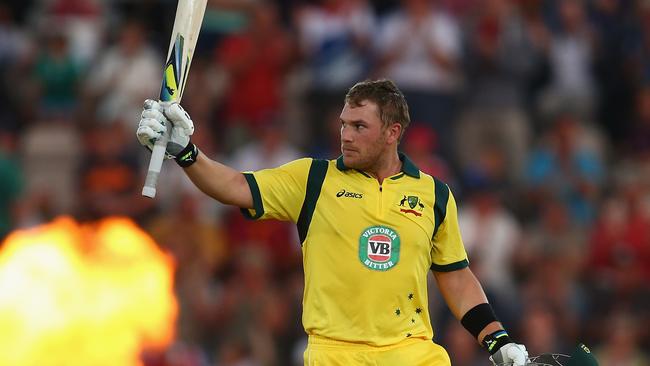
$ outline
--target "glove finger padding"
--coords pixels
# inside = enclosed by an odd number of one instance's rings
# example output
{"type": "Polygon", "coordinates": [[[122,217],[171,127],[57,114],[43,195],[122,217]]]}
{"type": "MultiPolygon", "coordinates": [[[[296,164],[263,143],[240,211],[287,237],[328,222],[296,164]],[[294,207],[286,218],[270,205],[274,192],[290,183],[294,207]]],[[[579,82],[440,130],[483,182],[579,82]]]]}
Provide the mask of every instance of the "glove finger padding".
{"type": "MultiPolygon", "coordinates": [[[[165,124],[158,120],[153,118],[145,118],[143,117],[140,122],[139,127],[148,127],[158,135],[162,135],[166,129],[165,124]]],[[[153,137],[155,136],[150,136],[153,137]]]]}
{"type": "Polygon", "coordinates": [[[141,123],[136,132],[137,137],[139,141],[142,145],[151,149],[153,145],[159,136],[160,135],[149,126],[146,126],[141,123]]]}
{"type": "Polygon", "coordinates": [[[145,110],[157,110],[161,112],[163,111],[163,109],[162,105],[158,101],[151,99],[146,99],[143,104],[144,111],[145,110]]]}
{"type": "Polygon", "coordinates": [[[166,123],[167,119],[164,114],[160,111],[153,109],[144,109],[142,113],[141,114],[141,119],[150,119],[158,121],[163,127],[166,123]]]}
{"type": "Polygon", "coordinates": [[[182,128],[185,135],[189,136],[193,134],[194,130],[193,122],[190,117],[188,113],[177,103],[172,103],[165,108],[164,113],[167,118],[172,122],[175,128],[178,127],[182,128]]]}

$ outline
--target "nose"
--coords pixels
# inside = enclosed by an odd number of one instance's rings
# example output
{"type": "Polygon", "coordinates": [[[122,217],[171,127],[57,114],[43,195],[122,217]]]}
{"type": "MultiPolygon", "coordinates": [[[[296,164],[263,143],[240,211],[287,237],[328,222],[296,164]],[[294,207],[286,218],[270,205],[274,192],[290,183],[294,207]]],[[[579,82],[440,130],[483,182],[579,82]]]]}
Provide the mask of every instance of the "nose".
{"type": "Polygon", "coordinates": [[[352,142],[353,140],[351,131],[348,130],[351,130],[344,125],[342,126],[341,127],[340,133],[341,135],[341,141],[344,142],[352,142]]]}

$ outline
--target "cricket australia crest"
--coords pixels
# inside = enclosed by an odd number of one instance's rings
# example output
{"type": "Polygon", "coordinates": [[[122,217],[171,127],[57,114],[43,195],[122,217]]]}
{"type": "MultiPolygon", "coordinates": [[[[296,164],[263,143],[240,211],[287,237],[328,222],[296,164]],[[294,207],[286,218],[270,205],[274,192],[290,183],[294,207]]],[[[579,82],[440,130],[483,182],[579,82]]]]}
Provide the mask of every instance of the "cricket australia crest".
{"type": "Polygon", "coordinates": [[[398,263],[400,254],[400,238],[397,232],[390,228],[383,226],[372,226],[364,230],[361,234],[359,240],[359,259],[362,264],[371,270],[386,271],[394,267],[398,263]]]}
{"type": "Polygon", "coordinates": [[[422,211],[426,208],[418,196],[409,195],[409,196],[404,195],[399,204],[400,212],[407,214],[412,214],[417,217],[422,216],[422,211]],[[406,204],[409,204],[407,209],[406,204]]]}

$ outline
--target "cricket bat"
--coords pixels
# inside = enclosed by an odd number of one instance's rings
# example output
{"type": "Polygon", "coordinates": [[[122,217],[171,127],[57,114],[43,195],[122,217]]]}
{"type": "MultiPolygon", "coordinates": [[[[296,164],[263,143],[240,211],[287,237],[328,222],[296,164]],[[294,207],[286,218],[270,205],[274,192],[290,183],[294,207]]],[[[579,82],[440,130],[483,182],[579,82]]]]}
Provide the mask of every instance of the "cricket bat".
{"type": "MultiPolygon", "coordinates": [[[[164,103],[180,102],[184,90],[192,59],[208,0],[178,0],[174,24],[162,79],[162,83],[159,100],[164,103]]],[[[142,192],[143,196],[154,198],[156,194],[156,187],[164,159],[167,145],[171,131],[171,124],[167,124],[167,129],[161,138],[157,140],[152,150],[149,166],[142,192]]]]}

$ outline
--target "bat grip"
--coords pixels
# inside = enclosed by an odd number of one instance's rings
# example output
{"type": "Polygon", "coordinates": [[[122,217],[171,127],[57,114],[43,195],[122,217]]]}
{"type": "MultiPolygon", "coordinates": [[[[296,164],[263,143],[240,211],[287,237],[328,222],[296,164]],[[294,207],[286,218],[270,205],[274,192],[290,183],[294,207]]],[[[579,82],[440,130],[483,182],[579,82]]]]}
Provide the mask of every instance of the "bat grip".
{"type": "Polygon", "coordinates": [[[142,195],[150,198],[154,198],[156,194],[156,188],[158,179],[165,156],[167,144],[169,140],[172,128],[171,123],[166,123],[166,129],[161,138],[157,140],[153,147],[147,173],[142,191],[142,195]]]}

